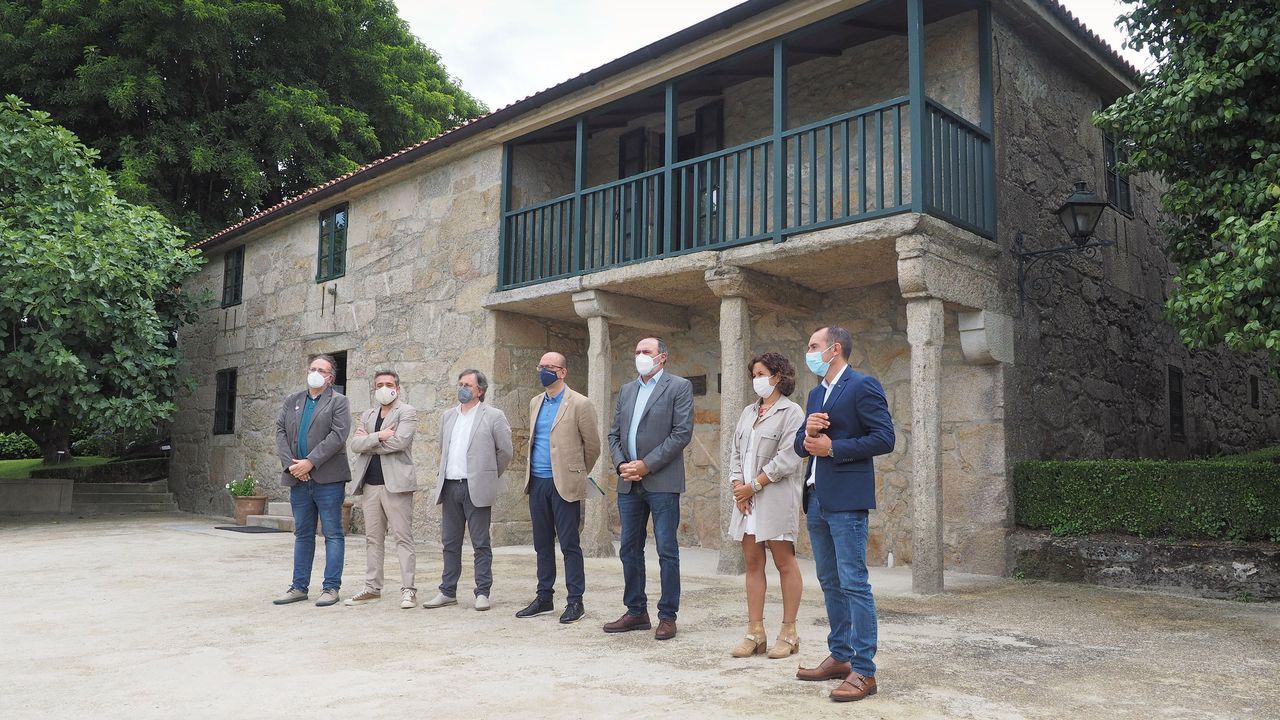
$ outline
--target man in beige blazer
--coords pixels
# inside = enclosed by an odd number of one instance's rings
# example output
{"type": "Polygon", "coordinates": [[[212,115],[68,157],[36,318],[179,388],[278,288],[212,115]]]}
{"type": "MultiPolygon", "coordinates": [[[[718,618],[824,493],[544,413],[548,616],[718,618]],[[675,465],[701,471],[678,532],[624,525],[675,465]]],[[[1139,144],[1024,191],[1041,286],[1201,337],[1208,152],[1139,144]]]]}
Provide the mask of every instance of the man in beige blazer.
{"type": "Polygon", "coordinates": [[[583,502],[587,492],[588,474],[600,455],[601,445],[594,408],[586,397],[567,387],[564,380],[567,374],[565,356],[549,351],[539,361],[539,381],[547,389],[530,401],[530,437],[524,489],[528,495],[537,563],[538,581],[536,598],[515,616],[525,618],[551,612],[556,572],[554,542],[558,536],[565,567],[566,607],[559,621],[564,624],[575,623],[584,616],[585,574],[579,536],[583,502]]]}
{"type": "Polygon", "coordinates": [[[512,459],[513,451],[510,425],[503,412],[485,403],[489,382],[482,371],[468,368],[459,374],[457,390],[459,405],[447,411],[441,419],[440,464],[434,502],[442,507],[443,572],[438,594],[423,606],[429,609],[456,604],[456,590],[461,574],[461,556],[464,526],[469,529],[474,556],[475,590],[474,609],[482,611],[490,609],[492,551],[490,537],[491,510],[502,484],[501,477],[512,459]]]}
{"type": "Polygon", "coordinates": [[[390,370],[380,370],[375,373],[374,394],[377,405],[363,412],[350,448],[355,454],[353,495],[360,495],[366,530],[366,584],[364,590],[344,603],[350,607],[380,600],[384,576],[384,542],[388,524],[396,541],[401,573],[401,608],[408,609],[417,605],[415,580],[416,548],[412,533],[413,494],[418,488],[411,448],[418,421],[416,410],[402,400],[398,374],[390,370]]]}

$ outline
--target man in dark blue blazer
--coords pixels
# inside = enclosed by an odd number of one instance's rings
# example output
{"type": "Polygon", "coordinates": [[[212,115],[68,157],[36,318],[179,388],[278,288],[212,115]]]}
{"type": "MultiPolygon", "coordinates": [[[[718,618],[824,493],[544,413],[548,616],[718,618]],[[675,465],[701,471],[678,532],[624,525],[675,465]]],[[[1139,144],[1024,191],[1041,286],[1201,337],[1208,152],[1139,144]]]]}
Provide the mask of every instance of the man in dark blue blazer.
{"type": "Polygon", "coordinates": [[[830,628],[828,639],[829,655],[817,668],[801,668],[796,675],[801,680],[845,679],[829,696],[836,701],[859,700],[876,692],[874,657],[877,643],[876,611],[866,564],[869,510],[876,507],[873,457],[891,452],[896,444],[893,424],[882,385],[874,378],[854,371],[848,364],[852,341],[849,331],[838,327],[823,327],[814,332],[809,341],[805,364],[823,380],[808,396],[806,424],[797,431],[793,449],[802,457],[810,457],[804,495],[804,506],[819,581],[824,593],[830,628]]]}

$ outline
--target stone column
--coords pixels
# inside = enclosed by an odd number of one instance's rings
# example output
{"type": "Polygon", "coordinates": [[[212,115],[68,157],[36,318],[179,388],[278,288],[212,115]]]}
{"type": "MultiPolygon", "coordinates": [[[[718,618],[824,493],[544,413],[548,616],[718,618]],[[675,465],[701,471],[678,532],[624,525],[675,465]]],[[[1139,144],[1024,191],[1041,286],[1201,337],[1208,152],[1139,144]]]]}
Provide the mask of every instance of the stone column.
{"type": "Polygon", "coordinates": [[[596,315],[586,318],[589,334],[587,394],[593,405],[597,418],[597,426],[602,446],[600,458],[591,471],[591,476],[606,493],[603,497],[590,487],[584,505],[584,524],[581,539],[582,552],[588,557],[612,557],[614,553],[609,522],[610,491],[614,485],[607,470],[611,463],[608,446],[608,438],[613,412],[610,400],[612,395],[610,326],[606,317],[596,315]]]}
{"type": "Polygon", "coordinates": [[[742,410],[749,402],[746,378],[751,349],[751,327],[747,298],[737,296],[721,297],[719,325],[721,374],[720,441],[719,503],[721,530],[721,545],[717,571],[722,574],[741,574],[745,569],[740,545],[728,535],[734,502],[728,479],[733,431],[742,410]]]}
{"type": "Polygon", "coordinates": [[[935,594],[943,591],[944,546],[943,541],[943,501],[941,441],[941,391],[943,331],[943,302],[937,298],[922,296],[907,299],[907,331],[911,352],[912,431],[911,438],[912,471],[911,498],[913,520],[912,541],[912,591],[921,594],[935,594]]]}

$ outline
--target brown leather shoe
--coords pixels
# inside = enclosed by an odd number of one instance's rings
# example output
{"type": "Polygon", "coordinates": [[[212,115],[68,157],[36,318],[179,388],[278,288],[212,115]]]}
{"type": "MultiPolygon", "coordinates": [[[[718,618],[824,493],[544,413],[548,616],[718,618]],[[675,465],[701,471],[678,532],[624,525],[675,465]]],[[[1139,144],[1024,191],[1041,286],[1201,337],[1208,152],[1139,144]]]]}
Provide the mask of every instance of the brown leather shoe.
{"type": "Polygon", "coordinates": [[[829,655],[815,668],[799,668],[796,674],[797,679],[807,681],[821,681],[846,678],[853,671],[849,662],[837,662],[829,655]]]}
{"type": "Polygon", "coordinates": [[[846,702],[860,700],[877,692],[877,688],[875,678],[861,675],[856,672],[851,672],[841,684],[830,692],[830,698],[837,702],[846,702]]]}
{"type": "Polygon", "coordinates": [[[615,621],[606,624],[602,627],[605,633],[617,633],[638,630],[647,630],[652,628],[650,618],[647,612],[637,616],[627,613],[615,621]]]}
{"type": "Polygon", "coordinates": [[[678,632],[675,619],[662,619],[661,617],[654,636],[656,640],[668,640],[674,638],[678,632]]]}

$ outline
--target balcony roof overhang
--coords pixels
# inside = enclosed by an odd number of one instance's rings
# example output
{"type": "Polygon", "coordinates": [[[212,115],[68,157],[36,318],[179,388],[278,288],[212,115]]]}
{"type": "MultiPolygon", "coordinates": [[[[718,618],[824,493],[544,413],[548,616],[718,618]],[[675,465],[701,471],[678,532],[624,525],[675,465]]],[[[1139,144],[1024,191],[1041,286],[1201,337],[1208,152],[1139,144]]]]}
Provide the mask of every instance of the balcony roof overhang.
{"type": "MultiPolygon", "coordinates": [[[[812,2],[789,2],[785,0],[748,0],[710,18],[539,93],[372,162],[261,211],[191,245],[205,252],[263,230],[299,211],[397,177],[411,166],[448,149],[463,150],[509,141],[652,88],[656,84],[680,76],[754,46],[869,3],[872,0],[816,0],[812,2]]],[[[1102,85],[1117,94],[1134,89],[1137,70],[1076,19],[1058,0],[991,0],[994,7],[1057,38],[1059,46],[1085,63],[1080,67],[1090,75],[1102,77],[1102,85]]]]}

